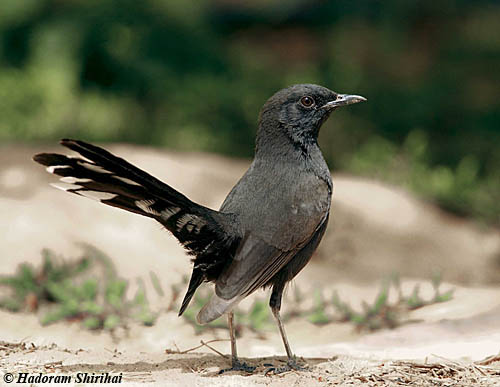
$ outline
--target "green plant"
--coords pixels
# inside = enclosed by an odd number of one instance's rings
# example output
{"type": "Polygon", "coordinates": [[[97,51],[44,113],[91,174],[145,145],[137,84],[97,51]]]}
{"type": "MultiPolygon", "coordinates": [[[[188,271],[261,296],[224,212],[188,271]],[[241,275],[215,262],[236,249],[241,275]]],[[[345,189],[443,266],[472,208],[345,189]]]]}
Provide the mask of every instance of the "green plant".
{"type": "MultiPolygon", "coordinates": [[[[441,281],[441,275],[436,274],[431,280],[434,291],[433,298],[425,299],[421,297],[419,284],[415,285],[409,295],[404,295],[401,286],[399,277],[395,275],[383,282],[376,296],[371,304],[363,301],[361,310],[357,310],[341,299],[335,291],[330,303],[325,300],[320,289],[316,289],[313,293],[313,306],[308,309],[303,309],[303,304],[308,298],[296,287],[287,311],[282,317],[285,322],[298,318],[305,318],[310,322],[316,325],[324,325],[336,322],[347,322],[353,324],[358,331],[373,331],[384,328],[394,328],[409,321],[407,317],[410,311],[432,304],[449,301],[453,296],[453,288],[443,293],[440,291],[441,281]],[[390,295],[391,289],[397,293],[397,300],[390,303],[390,295]]],[[[236,331],[238,335],[243,328],[263,335],[263,331],[274,328],[271,313],[266,301],[258,298],[252,304],[249,310],[244,313],[237,308],[235,310],[236,331]]],[[[209,288],[205,286],[199,289],[192,303],[186,310],[183,316],[188,323],[193,326],[197,334],[214,329],[227,329],[226,321],[220,318],[206,325],[199,325],[196,321],[196,313],[209,301],[211,294],[209,288]]],[[[179,289],[180,285],[172,285],[172,289],[179,289]]]]}
{"type": "Polygon", "coordinates": [[[38,268],[25,263],[20,265],[15,275],[0,277],[0,285],[9,290],[9,295],[0,299],[0,307],[18,312],[25,310],[39,313],[41,323],[45,325],[62,320],[79,321],[86,329],[106,329],[111,331],[117,327],[126,325],[127,319],[132,318],[146,325],[153,325],[157,315],[150,310],[145,293],[144,286],[141,281],[135,296],[131,299],[127,298],[126,293],[129,282],[117,276],[115,268],[111,260],[100,251],[86,244],[83,256],[76,260],[65,260],[47,249],[42,252],[43,262],[38,268]]]}
{"type": "Polygon", "coordinates": [[[394,328],[408,321],[406,318],[409,311],[424,307],[425,306],[450,300],[453,295],[453,288],[444,293],[440,293],[441,275],[435,275],[431,280],[434,291],[434,295],[431,299],[426,300],[421,297],[419,292],[420,286],[416,284],[409,296],[405,296],[401,289],[399,278],[395,276],[390,280],[384,281],[379,291],[372,304],[362,302],[362,311],[356,311],[348,304],[342,301],[335,291],[332,301],[332,304],[337,312],[339,321],[350,322],[354,324],[357,330],[364,331],[362,330],[372,331],[384,328],[394,328]],[[389,302],[389,296],[391,285],[396,291],[398,296],[396,301],[392,303],[389,302]]]}
{"type": "Polygon", "coordinates": [[[319,289],[316,289],[314,296],[314,306],[312,310],[308,316],[308,320],[314,324],[321,325],[326,324],[331,322],[331,318],[325,312],[325,302],[319,289]]]}

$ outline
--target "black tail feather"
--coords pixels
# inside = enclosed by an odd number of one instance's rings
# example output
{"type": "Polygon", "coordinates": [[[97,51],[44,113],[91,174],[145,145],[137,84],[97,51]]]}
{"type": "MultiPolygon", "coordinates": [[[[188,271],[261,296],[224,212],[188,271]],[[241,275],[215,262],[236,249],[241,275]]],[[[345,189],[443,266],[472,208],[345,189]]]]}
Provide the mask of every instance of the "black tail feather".
{"type": "Polygon", "coordinates": [[[197,271],[194,271],[189,283],[188,289],[185,295],[180,308],[178,315],[180,316],[184,313],[188,306],[191,300],[195,293],[196,289],[200,286],[203,281],[203,276],[197,275],[197,271]]]}
{"type": "Polygon", "coordinates": [[[59,142],[64,146],[79,153],[103,168],[119,176],[122,176],[139,183],[146,188],[151,193],[159,196],[166,200],[172,200],[172,203],[187,205],[193,204],[189,199],[177,191],[149,174],[129,163],[125,160],[114,155],[104,149],[82,141],[67,139],[63,139],[59,142]]]}
{"type": "Polygon", "coordinates": [[[57,188],[83,196],[92,197],[106,204],[151,217],[154,215],[137,206],[136,201],[146,200],[151,197],[146,188],[141,184],[113,173],[95,164],[79,158],[75,158],[57,154],[42,153],[34,156],[34,160],[42,165],[46,165],[49,172],[62,177],[61,180],[62,184],[52,184],[57,188]],[[98,195],[99,192],[104,193],[108,193],[110,195],[98,195]]]}

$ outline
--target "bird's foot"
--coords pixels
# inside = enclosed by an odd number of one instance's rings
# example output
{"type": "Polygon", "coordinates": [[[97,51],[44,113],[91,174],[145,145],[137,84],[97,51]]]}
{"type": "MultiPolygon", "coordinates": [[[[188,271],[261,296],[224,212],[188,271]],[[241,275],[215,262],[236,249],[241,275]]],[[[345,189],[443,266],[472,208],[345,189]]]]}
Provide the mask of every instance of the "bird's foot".
{"type": "Polygon", "coordinates": [[[277,374],[279,374],[290,371],[306,371],[309,369],[307,365],[308,364],[302,365],[298,364],[296,357],[294,356],[293,358],[289,358],[286,365],[279,367],[269,367],[265,373],[266,375],[270,373],[277,374]]]}
{"type": "Polygon", "coordinates": [[[242,371],[248,373],[253,373],[253,372],[256,368],[257,367],[247,365],[247,364],[243,362],[243,363],[236,359],[233,359],[231,368],[223,369],[219,370],[219,375],[225,373],[225,372],[238,371],[242,371]]]}

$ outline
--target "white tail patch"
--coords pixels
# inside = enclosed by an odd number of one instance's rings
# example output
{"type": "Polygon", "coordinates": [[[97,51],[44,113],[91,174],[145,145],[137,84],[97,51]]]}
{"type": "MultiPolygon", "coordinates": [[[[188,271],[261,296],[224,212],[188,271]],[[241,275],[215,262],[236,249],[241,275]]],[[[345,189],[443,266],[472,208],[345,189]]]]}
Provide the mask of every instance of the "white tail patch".
{"type": "Polygon", "coordinates": [[[114,175],[113,178],[117,179],[130,185],[142,186],[140,185],[142,184],[137,183],[134,181],[127,178],[122,177],[114,175]]]}
{"type": "Polygon", "coordinates": [[[137,207],[145,212],[159,217],[160,213],[152,209],[151,206],[156,203],[155,202],[154,200],[136,200],[135,203],[137,207]]]}
{"type": "Polygon", "coordinates": [[[111,174],[111,172],[102,167],[92,163],[88,163],[80,162],[79,164],[85,168],[94,172],[101,173],[111,174]]]}
{"type": "Polygon", "coordinates": [[[83,178],[77,178],[69,176],[64,177],[60,178],[60,182],[61,181],[65,183],[69,183],[71,184],[78,183],[85,183],[92,182],[92,180],[91,179],[83,178]]]}
{"type": "Polygon", "coordinates": [[[64,191],[80,189],[84,187],[78,185],[66,183],[62,182],[64,183],[51,183],[50,185],[56,188],[64,191]]]}
{"type": "Polygon", "coordinates": [[[110,193],[106,192],[96,191],[82,190],[77,192],[78,194],[97,201],[108,200],[112,199],[118,196],[117,194],[110,193]]]}
{"type": "Polygon", "coordinates": [[[167,208],[161,211],[161,215],[167,219],[174,215],[176,215],[181,209],[178,207],[170,207],[172,208],[167,208]]]}
{"type": "Polygon", "coordinates": [[[61,169],[70,168],[70,166],[66,165],[54,165],[46,168],[46,171],[52,174],[54,174],[55,170],[57,169],[61,169]]]}
{"type": "Polygon", "coordinates": [[[77,161],[85,161],[91,163],[93,162],[89,159],[81,155],[77,156],[73,155],[67,155],[66,157],[70,159],[73,159],[77,161]]]}

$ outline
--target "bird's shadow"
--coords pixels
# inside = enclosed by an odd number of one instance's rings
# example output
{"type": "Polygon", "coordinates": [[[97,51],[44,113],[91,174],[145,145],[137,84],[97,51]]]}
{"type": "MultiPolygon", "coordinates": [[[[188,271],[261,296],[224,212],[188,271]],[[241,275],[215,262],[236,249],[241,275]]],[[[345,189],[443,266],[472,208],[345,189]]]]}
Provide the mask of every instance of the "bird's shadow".
{"type": "MultiPolygon", "coordinates": [[[[229,358],[211,354],[192,353],[190,354],[174,354],[168,355],[168,359],[157,363],[141,361],[133,363],[117,363],[109,362],[105,364],[76,364],[58,367],[59,371],[70,374],[82,372],[99,374],[108,373],[114,375],[122,373],[124,381],[143,380],[151,379],[153,373],[175,369],[179,369],[185,373],[196,373],[203,377],[213,377],[238,374],[241,375],[268,375],[270,370],[283,368],[287,363],[287,358],[276,356],[253,358],[240,358],[240,361],[251,367],[255,367],[254,372],[236,371],[228,371],[221,373],[220,370],[226,370],[231,367],[231,362],[229,358]]],[[[321,358],[298,358],[298,363],[306,367],[306,370],[297,372],[307,372],[316,365],[333,359],[321,358]]]]}

